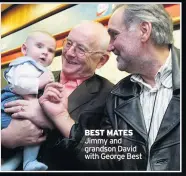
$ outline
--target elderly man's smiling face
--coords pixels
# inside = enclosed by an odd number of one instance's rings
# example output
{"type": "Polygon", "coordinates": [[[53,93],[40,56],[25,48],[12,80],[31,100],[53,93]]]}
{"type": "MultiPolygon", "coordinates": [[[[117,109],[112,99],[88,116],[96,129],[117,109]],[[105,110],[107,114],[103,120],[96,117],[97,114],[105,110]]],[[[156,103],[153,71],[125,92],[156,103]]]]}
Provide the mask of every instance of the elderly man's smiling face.
{"type": "Polygon", "coordinates": [[[90,52],[101,51],[101,49],[99,43],[99,32],[96,26],[96,25],[87,23],[89,24],[82,24],[72,29],[67,38],[67,40],[62,52],[62,59],[63,65],[62,69],[65,75],[70,78],[72,79],[76,79],[85,77],[89,77],[93,75],[95,71],[96,68],[100,68],[102,64],[101,58],[103,53],[92,53],[90,52]]]}
{"type": "Polygon", "coordinates": [[[126,27],[124,23],[124,14],[123,16],[124,11],[123,7],[120,7],[120,8],[116,10],[110,19],[108,25],[108,32],[111,38],[110,43],[108,49],[108,51],[112,51],[116,56],[117,54],[117,65],[119,70],[124,71],[131,73],[135,70],[135,68],[138,64],[139,59],[138,59],[140,51],[141,44],[140,39],[140,33],[139,26],[132,27],[132,29],[126,29],[126,27]]]}

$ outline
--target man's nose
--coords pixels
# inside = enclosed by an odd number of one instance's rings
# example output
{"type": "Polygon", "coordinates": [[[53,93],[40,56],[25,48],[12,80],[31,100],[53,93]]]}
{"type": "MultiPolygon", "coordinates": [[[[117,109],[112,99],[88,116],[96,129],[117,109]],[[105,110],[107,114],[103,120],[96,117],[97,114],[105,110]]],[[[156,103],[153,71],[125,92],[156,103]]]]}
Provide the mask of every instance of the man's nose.
{"type": "Polygon", "coordinates": [[[73,45],[66,51],[66,55],[73,56],[77,55],[75,53],[75,49],[76,49],[74,45],[73,45]]]}
{"type": "Polygon", "coordinates": [[[114,46],[112,42],[110,42],[108,47],[107,51],[110,52],[114,50],[114,46]]]}

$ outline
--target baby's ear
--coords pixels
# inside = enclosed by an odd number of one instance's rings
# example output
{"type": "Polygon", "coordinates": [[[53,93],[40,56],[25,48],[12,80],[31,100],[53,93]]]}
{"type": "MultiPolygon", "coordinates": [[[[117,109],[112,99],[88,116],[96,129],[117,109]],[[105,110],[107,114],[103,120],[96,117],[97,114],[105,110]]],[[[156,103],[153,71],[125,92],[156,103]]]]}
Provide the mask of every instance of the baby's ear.
{"type": "Polygon", "coordinates": [[[25,56],[27,52],[27,47],[25,43],[24,43],[21,48],[21,51],[25,56]]]}

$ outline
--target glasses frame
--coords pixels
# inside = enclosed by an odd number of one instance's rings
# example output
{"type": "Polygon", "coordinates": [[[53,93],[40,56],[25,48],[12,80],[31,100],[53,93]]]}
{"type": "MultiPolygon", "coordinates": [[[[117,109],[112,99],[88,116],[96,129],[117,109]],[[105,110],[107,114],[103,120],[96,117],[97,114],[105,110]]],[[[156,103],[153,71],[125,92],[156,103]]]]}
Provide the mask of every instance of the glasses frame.
{"type": "MultiPolygon", "coordinates": [[[[75,52],[76,56],[81,57],[85,56],[87,54],[96,54],[97,53],[104,54],[107,52],[105,51],[86,51],[83,53],[78,53],[76,49],[77,47],[77,42],[75,47],[74,45],[74,54],[75,52]]],[[[72,42],[72,45],[68,48],[64,48],[66,47],[66,43],[68,39],[69,38],[65,38],[62,43],[63,51],[65,49],[67,51],[73,46],[74,42],[72,42]]]]}

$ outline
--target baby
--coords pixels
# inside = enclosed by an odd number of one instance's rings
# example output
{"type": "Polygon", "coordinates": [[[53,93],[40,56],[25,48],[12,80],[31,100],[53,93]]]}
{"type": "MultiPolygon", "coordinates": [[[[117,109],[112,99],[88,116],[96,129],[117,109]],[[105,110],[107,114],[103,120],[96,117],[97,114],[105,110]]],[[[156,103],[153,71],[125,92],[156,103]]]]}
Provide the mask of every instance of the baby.
{"type": "MultiPolygon", "coordinates": [[[[54,78],[52,72],[45,68],[51,64],[55,55],[56,44],[56,40],[49,33],[42,31],[35,31],[30,34],[27,38],[24,44],[22,45],[21,50],[24,56],[16,59],[10,63],[8,69],[4,71],[4,76],[9,85],[2,90],[1,101],[1,129],[6,128],[10,123],[11,119],[11,115],[4,112],[4,104],[11,101],[19,99],[24,99],[20,96],[29,95],[36,96],[39,90],[44,88],[50,82],[54,81],[54,78]]],[[[44,164],[36,160],[39,150],[40,146],[30,146],[24,147],[23,158],[23,170],[29,171],[46,170],[48,167],[44,164]]],[[[22,158],[21,154],[16,153],[16,156],[6,162],[1,166],[1,170],[15,170],[18,166],[22,158]]]]}

